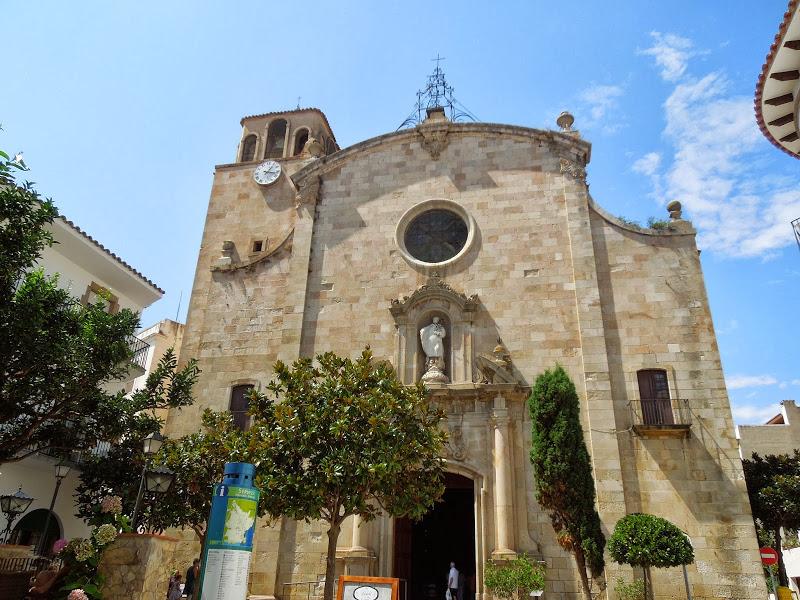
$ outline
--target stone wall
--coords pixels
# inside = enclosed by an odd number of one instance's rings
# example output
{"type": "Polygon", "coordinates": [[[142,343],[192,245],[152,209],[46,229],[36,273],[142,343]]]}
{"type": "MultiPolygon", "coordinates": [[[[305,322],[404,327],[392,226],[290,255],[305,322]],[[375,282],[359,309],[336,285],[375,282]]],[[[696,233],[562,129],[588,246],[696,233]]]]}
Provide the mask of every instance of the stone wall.
{"type": "Polygon", "coordinates": [[[175,538],[150,534],[121,534],[104,553],[98,571],[106,578],[102,591],[104,600],[162,600],[166,597],[169,579],[172,573],[180,567],[174,560],[175,538]]]}
{"type": "MultiPolygon", "coordinates": [[[[483,561],[504,548],[532,553],[548,564],[548,592],[578,598],[578,578],[572,558],[558,545],[546,514],[537,506],[529,460],[530,428],[523,392],[542,371],[560,362],[574,380],[581,399],[582,421],[594,468],[599,512],[607,536],[624,513],[646,510],[673,520],[693,538],[699,562],[689,570],[696,598],[764,598],[755,537],[733,437],[733,426],[692,226],[677,217],[672,230],[657,234],[633,230],[600,210],[589,197],[584,170],[591,147],[574,135],[498,125],[444,123],[433,137],[425,127],[380,136],[316,161],[284,160],[285,175],[265,189],[251,179],[254,164],[219,166],[215,176],[180,360],[197,357],[201,371],[195,406],[172,414],[166,429],[171,436],[195,431],[202,408],[227,409],[233,384],[267,384],[275,359],[287,361],[329,350],[354,357],[368,343],[377,357],[392,361],[408,384],[419,376],[418,323],[398,323],[390,310],[392,303],[440,280],[456,295],[476,296],[476,308],[460,321],[449,342],[460,354],[450,364],[452,383],[436,389],[433,396],[448,413],[447,428],[458,428],[464,452],[449,452],[448,468],[475,481],[479,596],[483,561]],[[397,224],[408,209],[433,198],[456,203],[475,220],[473,244],[456,262],[437,268],[420,267],[404,257],[395,240],[397,224]],[[687,400],[694,417],[687,439],[643,439],[632,431],[631,403],[637,401],[636,370],[656,366],[669,372],[672,398],[687,400]],[[500,336],[513,359],[518,386],[513,393],[489,393],[473,364],[477,354],[490,352],[500,336]],[[249,255],[252,239],[275,240],[262,257],[249,255]]],[[[282,520],[257,527],[251,581],[252,593],[282,595],[285,583],[319,580],[324,572],[325,525],[282,520]]],[[[385,516],[357,531],[347,522],[338,542],[343,562],[360,545],[376,555],[376,575],[392,576],[393,520],[385,516]]],[[[606,580],[628,572],[610,563],[606,580]]],[[[453,318],[454,302],[434,305],[453,318]]],[[[678,589],[664,586],[665,599],[678,589]]]]}

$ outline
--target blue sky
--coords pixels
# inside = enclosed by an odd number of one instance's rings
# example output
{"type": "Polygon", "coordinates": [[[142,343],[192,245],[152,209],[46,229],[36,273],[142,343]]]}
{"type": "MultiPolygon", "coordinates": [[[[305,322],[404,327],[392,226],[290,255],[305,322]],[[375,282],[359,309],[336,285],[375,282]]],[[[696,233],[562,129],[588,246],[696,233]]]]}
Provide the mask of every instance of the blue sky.
{"type": "Polygon", "coordinates": [[[710,2],[435,2],[164,2],[6,3],[0,25],[4,54],[0,109],[0,149],[23,152],[39,191],[54,198],[62,212],[165,289],[166,296],[143,314],[144,324],[175,315],[183,291],[180,319],[185,318],[214,165],[232,161],[240,135],[239,119],[245,115],[296,107],[298,102],[324,110],[342,147],[395,129],[409,113],[438,52],[447,59],[442,64],[459,100],[483,121],[553,128],[556,115],[565,108],[576,114],[576,126],[594,145],[588,176],[594,198],[610,212],[643,222],[650,216],[666,217],[665,202],[677,198],[698,228],[703,265],[735,416],[740,423],[760,422],[778,411],[778,400],[800,397],[796,348],[800,335],[800,253],[792,238],[789,220],[800,216],[799,162],[777,151],[758,132],[752,109],[755,81],[787,5],[786,0],[726,1],[710,2]]]}

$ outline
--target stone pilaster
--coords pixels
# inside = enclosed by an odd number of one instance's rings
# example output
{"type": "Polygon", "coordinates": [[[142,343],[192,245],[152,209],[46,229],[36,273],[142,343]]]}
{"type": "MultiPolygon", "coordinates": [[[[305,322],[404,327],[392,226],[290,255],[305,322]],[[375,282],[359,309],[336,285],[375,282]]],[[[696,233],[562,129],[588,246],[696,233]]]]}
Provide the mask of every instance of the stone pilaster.
{"type": "Polygon", "coordinates": [[[510,441],[509,414],[505,399],[501,394],[495,397],[491,417],[491,422],[493,430],[493,452],[495,481],[494,482],[494,494],[496,545],[492,553],[493,558],[508,558],[516,555],[514,549],[513,492],[511,486],[511,479],[510,441]]]}

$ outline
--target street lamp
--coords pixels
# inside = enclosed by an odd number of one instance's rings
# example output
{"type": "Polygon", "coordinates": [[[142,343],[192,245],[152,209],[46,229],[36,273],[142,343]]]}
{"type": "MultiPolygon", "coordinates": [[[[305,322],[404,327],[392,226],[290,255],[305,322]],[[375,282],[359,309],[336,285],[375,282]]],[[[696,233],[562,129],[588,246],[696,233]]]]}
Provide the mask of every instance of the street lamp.
{"type": "MultiPolygon", "coordinates": [[[[146,477],[148,473],[147,465],[150,457],[159,451],[165,439],[158,431],[150,434],[144,438],[143,446],[144,458],[144,463],[140,480],[140,484],[135,505],[132,521],[132,527],[134,531],[137,531],[139,513],[142,497],[145,490],[146,477]]],[[[159,491],[154,488],[152,491],[159,491]]],[[[151,491],[149,486],[147,491],[151,491]]],[[[169,483],[172,482],[170,477],[169,483]]]]}
{"type": "Polygon", "coordinates": [[[34,499],[23,492],[20,487],[17,492],[12,495],[10,494],[0,496],[0,510],[6,515],[7,521],[7,526],[5,530],[3,538],[5,543],[7,543],[13,522],[17,517],[28,509],[34,499]]]}
{"type": "Polygon", "coordinates": [[[71,465],[62,459],[54,466],[56,480],[56,484],[53,496],[52,497],[50,507],[46,517],[44,527],[38,547],[37,554],[41,556],[45,553],[49,525],[58,493],[63,480],[68,474],[71,469],[71,465]]]}

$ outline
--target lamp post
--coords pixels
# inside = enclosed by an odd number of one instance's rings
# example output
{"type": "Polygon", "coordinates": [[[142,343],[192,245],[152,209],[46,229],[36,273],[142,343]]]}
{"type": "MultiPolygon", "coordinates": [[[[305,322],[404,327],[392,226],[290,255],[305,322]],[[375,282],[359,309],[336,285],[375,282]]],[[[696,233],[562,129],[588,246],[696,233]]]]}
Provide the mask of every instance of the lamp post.
{"type": "Polygon", "coordinates": [[[159,451],[165,439],[158,431],[150,434],[144,438],[143,448],[144,454],[144,463],[140,480],[140,484],[136,500],[132,521],[132,525],[133,531],[137,531],[139,514],[142,497],[145,490],[145,482],[148,471],[147,467],[150,457],[159,451]]]}
{"type": "Polygon", "coordinates": [[[52,516],[53,510],[62,481],[68,474],[71,469],[71,465],[62,459],[54,466],[56,481],[56,485],[45,521],[44,527],[38,547],[37,554],[41,556],[45,553],[49,524],[52,516]]]}
{"type": "Polygon", "coordinates": [[[0,496],[0,510],[6,515],[7,523],[3,538],[4,543],[7,543],[13,522],[17,517],[28,509],[34,499],[23,492],[20,487],[16,493],[0,496]]]}

